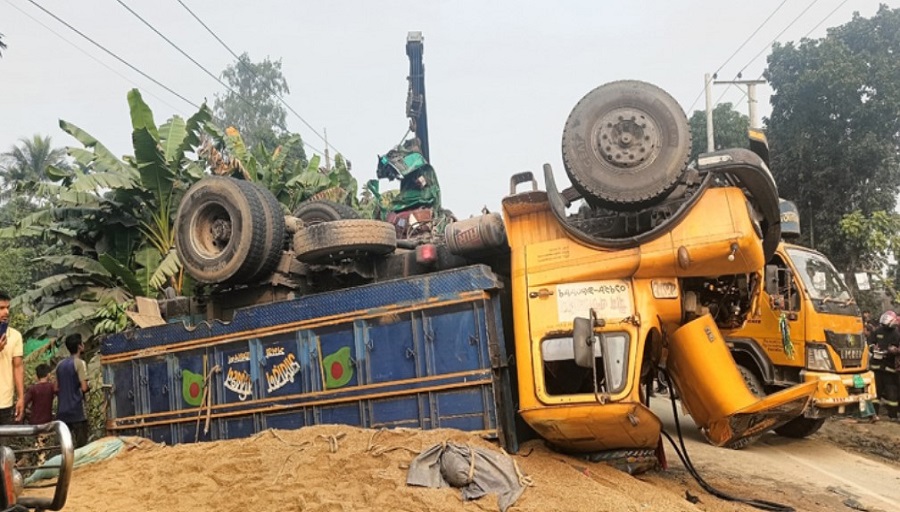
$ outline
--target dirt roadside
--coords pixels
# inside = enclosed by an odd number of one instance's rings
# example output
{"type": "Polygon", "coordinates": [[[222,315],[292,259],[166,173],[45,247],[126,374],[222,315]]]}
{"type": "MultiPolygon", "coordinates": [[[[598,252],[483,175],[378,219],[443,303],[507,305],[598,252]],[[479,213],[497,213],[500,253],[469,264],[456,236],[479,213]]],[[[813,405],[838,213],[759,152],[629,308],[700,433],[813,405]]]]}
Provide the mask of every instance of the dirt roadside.
{"type": "MultiPolygon", "coordinates": [[[[463,503],[458,490],[410,487],[405,484],[408,465],[417,452],[445,440],[498,451],[497,445],[472,434],[451,430],[420,431],[416,430],[374,431],[345,426],[327,425],[292,431],[265,431],[252,438],[168,447],[147,442],[108,461],[76,469],[65,511],[176,511],[300,510],[320,512],[378,510],[432,511],[499,510],[496,497],[491,496],[463,503]]],[[[541,441],[529,441],[514,458],[522,471],[534,482],[509,511],[751,511],[751,507],[714,498],[699,487],[667,445],[670,469],[633,477],[605,465],[586,462],[551,451],[541,441]]],[[[704,477],[714,486],[735,495],[785,503],[803,511],[852,510],[851,504],[860,503],[858,510],[891,510],[883,506],[866,505],[866,500],[852,501],[852,493],[845,495],[838,486],[815,486],[779,477],[779,453],[799,453],[791,458],[803,457],[797,446],[773,435],[765,437],[760,447],[735,452],[701,445],[702,441],[694,431],[689,438],[692,459],[704,477]]],[[[858,456],[836,449],[840,447],[892,465],[900,473],[896,460],[900,446],[900,424],[884,422],[867,424],[831,419],[814,439],[800,441],[802,446],[815,452],[831,451],[849,462],[858,456]]]]}

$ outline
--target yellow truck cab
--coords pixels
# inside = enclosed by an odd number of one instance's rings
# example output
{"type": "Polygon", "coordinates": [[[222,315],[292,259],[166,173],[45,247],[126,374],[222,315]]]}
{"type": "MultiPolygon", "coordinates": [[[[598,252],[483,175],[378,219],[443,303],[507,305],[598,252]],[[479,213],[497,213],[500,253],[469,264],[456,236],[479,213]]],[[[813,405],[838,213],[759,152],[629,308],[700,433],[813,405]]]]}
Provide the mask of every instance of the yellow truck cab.
{"type": "Polygon", "coordinates": [[[502,205],[511,257],[512,302],[520,415],[538,434],[560,449],[580,452],[655,449],[660,439],[661,422],[647,406],[646,385],[662,363],[668,367],[684,406],[713,445],[742,447],[759,434],[802,415],[817,384],[801,384],[761,399],[751,392],[731,356],[719,329],[742,325],[758,299],[764,267],[774,252],[780,236],[777,192],[769,170],[757,155],[741,148],[703,155],[695,166],[685,166],[690,139],[681,107],[665,92],[642,82],[623,81],[600,86],[582,99],[570,115],[563,137],[563,156],[573,188],[558,192],[550,165],[543,167],[547,191],[539,191],[530,172],[514,176],[502,205]],[[531,182],[531,191],[516,192],[517,186],[531,182]]]}
{"type": "MultiPolygon", "coordinates": [[[[789,437],[804,438],[819,430],[827,417],[862,410],[866,401],[875,399],[874,375],[868,368],[868,354],[859,310],[848,288],[830,261],[820,252],[782,241],[766,266],[766,285],[762,291],[758,314],[754,315],[742,327],[724,331],[731,352],[750,388],[757,394],[762,395],[802,382],[817,383],[811,405],[802,416],[776,429],[777,433],[789,437]]],[[[794,205],[788,201],[782,201],[782,234],[786,237],[799,235],[799,222],[794,205]]]]}

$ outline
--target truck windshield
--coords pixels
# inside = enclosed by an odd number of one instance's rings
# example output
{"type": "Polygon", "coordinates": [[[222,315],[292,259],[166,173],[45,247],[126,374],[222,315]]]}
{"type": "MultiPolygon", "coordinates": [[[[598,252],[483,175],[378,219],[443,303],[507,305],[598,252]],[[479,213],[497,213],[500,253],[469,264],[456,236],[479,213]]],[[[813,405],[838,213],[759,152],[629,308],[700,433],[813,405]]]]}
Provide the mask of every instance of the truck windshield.
{"type": "Polygon", "coordinates": [[[858,308],[853,297],[839,274],[828,259],[819,254],[797,249],[788,249],[787,251],[799,276],[802,280],[817,312],[850,315],[859,315],[858,308]]]}

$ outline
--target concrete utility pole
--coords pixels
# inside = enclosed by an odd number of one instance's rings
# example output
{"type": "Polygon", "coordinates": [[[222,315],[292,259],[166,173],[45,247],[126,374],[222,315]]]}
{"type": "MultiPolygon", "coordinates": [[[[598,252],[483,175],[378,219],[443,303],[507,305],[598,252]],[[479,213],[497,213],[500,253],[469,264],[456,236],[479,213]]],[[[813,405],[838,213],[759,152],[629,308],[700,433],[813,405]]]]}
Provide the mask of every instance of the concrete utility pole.
{"type": "Polygon", "coordinates": [[[715,151],[714,142],[713,111],[712,102],[712,92],[711,90],[712,78],[709,73],[704,75],[705,88],[706,110],[707,152],[711,152],[715,151]]]}
{"type": "Polygon", "coordinates": [[[760,128],[757,113],[756,85],[766,83],[766,80],[736,80],[732,81],[714,81],[715,84],[747,85],[747,91],[749,111],[750,128],[760,128]]]}
{"type": "Polygon", "coordinates": [[[327,128],[323,128],[324,137],[325,143],[325,168],[330,171],[331,165],[327,134],[327,128]]]}

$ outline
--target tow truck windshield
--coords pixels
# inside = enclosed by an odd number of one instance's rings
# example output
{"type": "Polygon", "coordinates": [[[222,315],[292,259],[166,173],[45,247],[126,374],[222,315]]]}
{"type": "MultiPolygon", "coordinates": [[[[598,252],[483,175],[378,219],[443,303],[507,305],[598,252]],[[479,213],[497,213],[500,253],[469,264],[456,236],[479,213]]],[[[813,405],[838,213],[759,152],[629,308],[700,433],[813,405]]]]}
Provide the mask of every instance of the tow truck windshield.
{"type": "Polygon", "coordinates": [[[816,253],[798,249],[788,249],[788,253],[814,305],[817,312],[847,315],[859,315],[858,307],[852,295],[840,275],[829,261],[821,255],[816,253]]]}

